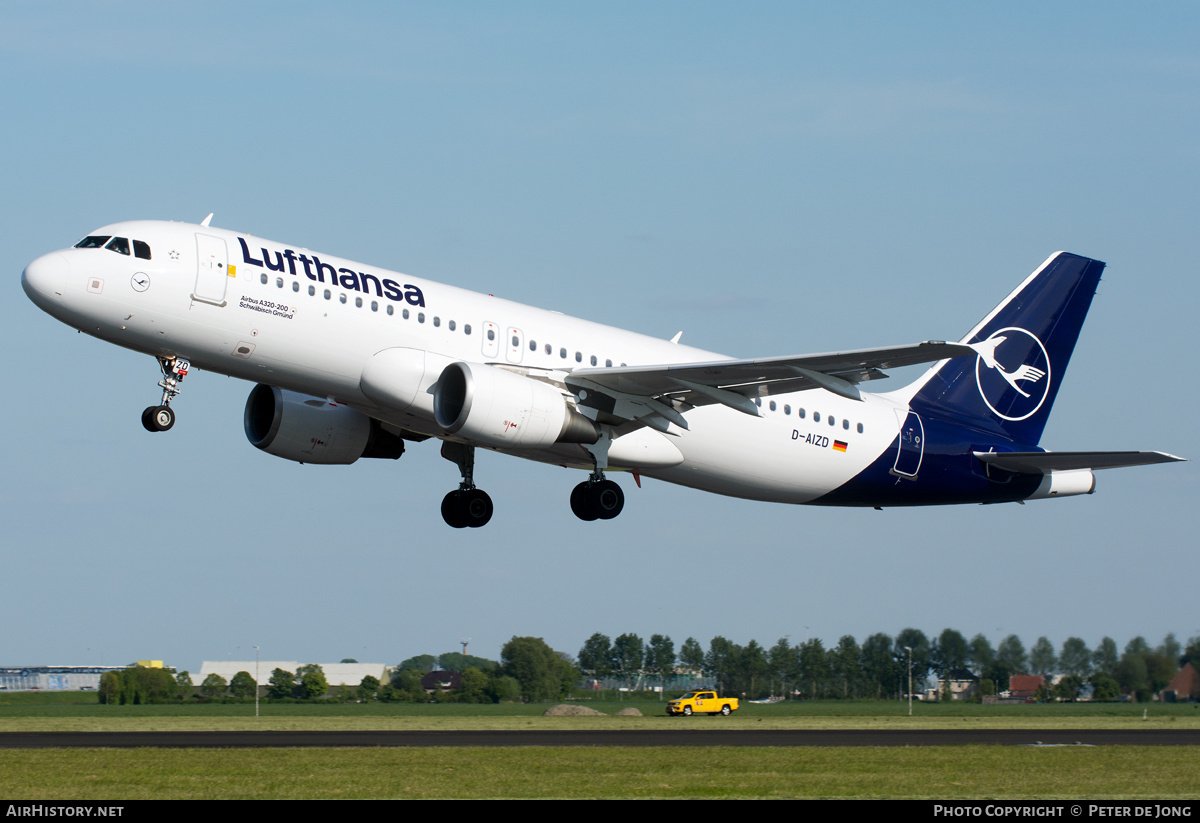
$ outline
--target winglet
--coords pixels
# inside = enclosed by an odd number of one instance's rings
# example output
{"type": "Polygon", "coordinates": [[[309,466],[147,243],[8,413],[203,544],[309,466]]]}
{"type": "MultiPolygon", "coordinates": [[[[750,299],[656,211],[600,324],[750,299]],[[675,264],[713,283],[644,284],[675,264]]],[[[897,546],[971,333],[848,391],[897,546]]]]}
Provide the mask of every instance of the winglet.
{"type": "Polygon", "coordinates": [[[211,221],[215,213],[209,213],[205,219],[199,224],[204,227],[209,227],[211,221]]]}
{"type": "Polygon", "coordinates": [[[681,338],[683,331],[681,330],[674,335],[670,340],[671,343],[678,344],[681,338]]]}

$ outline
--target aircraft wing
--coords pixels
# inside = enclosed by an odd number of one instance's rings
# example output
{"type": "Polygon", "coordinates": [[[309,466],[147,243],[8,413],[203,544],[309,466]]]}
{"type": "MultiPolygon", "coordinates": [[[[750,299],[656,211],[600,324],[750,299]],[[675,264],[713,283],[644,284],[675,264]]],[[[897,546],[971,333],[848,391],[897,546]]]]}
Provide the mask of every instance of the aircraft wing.
{"type": "Polygon", "coordinates": [[[664,431],[667,420],[687,429],[687,424],[679,412],[695,406],[719,403],[756,417],[759,412],[752,399],[819,388],[853,399],[861,399],[855,384],[888,376],[882,370],[931,362],[976,353],[969,345],[928,340],[919,344],[810,355],[629,367],[576,369],[564,380],[583,405],[594,407],[616,419],[637,420],[664,431]]]}
{"type": "Polygon", "coordinates": [[[1010,453],[974,452],[975,457],[987,464],[1011,472],[1030,474],[1044,474],[1049,472],[1088,469],[1093,470],[1182,461],[1186,459],[1166,453],[1155,451],[1128,451],[1124,452],[1016,452],[1010,453]]]}

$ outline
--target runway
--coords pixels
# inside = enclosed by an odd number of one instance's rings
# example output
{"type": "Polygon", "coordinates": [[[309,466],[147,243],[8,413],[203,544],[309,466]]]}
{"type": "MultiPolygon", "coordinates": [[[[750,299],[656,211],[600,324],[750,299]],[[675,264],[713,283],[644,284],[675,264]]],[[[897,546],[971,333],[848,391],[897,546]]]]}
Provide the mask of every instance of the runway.
{"type": "Polygon", "coordinates": [[[0,732],[0,748],[276,748],[299,747],[595,747],[795,747],[999,745],[1010,746],[1200,746],[1200,730],[919,730],[897,731],[857,730],[690,730],[376,731],[305,731],[75,732],[0,732]]]}

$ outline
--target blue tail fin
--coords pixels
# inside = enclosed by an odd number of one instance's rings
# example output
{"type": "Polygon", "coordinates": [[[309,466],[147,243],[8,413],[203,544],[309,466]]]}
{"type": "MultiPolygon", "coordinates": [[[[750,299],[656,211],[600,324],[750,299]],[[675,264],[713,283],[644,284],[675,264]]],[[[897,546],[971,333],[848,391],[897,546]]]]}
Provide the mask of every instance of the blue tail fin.
{"type": "Polygon", "coordinates": [[[977,427],[998,432],[1022,444],[1033,446],[1039,441],[1104,268],[1105,263],[1060,251],[1053,255],[961,340],[979,352],[976,357],[961,357],[939,363],[915,383],[911,406],[919,413],[960,418],[977,427]]]}

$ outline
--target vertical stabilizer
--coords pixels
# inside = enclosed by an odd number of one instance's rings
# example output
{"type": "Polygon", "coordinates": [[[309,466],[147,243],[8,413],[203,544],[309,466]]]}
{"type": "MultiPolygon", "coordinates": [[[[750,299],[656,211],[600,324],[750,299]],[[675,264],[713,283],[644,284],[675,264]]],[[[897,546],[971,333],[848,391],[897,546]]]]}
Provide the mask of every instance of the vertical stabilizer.
{"type": "Polygon", "coordinates": [[[1032,446],[1038,443],[1104,268],[1105,263],[1061,251],[1053,255],[961,340],[978,352],[975,358],[963,357],[938,363],[912,386],[911,407],[919,413],[960,419],[977,427],[1000,432],[1019,443],[1032,446]]]}

